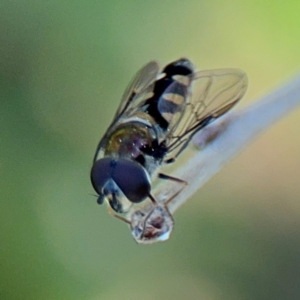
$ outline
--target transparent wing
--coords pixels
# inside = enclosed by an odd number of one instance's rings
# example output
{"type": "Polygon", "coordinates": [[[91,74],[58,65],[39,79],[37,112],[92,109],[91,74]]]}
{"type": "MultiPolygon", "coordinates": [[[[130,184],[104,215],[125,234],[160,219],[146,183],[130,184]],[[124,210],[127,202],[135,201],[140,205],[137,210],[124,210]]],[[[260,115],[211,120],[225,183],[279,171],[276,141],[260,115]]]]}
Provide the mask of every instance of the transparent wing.
{"type": "Polygon", "coordinates": [[[231,109],[245,94],[247,87],[248,81],[246,73],[238,69],[215,69],[196,72],[192,84],[191,93],[188,100],[186,109],[179,125],[173,133],[169,141],[167,141],[167,146],[169,151],[168,156],[177,157],[186,146],[196,132],[203,128],[209,123],[221,116],[231,109]]]}
{"type": "Polygon", "coordinates": [[[99,155],[99,152],[101,157],[101,149],[103,144],[106,140],[108,134],[121,117],[125,116],[131,113],[133,110],[138,108],[140,104],[147,100],[152,92],[155,81],[159,72],[159,64],[155,61],[151,61],[143,66],[136,74],[126,89],[122,97],[121,102],[113,119],[105,134],[100,141],[97,147],[94,157],[93,161],[95,161],[99,155]]]}
{"type": "Polygon", "coordinates": [[[114,118],[117,118],[130,108],[138,106],[141,101],[145,98],[140,96],[151,89],[151,87],[155,81],[159,72],[159,64],[155,61],[151,61],[143,66],[136,74],[127,87],[122,97],[121,102],[118,108],[114,118]]]}

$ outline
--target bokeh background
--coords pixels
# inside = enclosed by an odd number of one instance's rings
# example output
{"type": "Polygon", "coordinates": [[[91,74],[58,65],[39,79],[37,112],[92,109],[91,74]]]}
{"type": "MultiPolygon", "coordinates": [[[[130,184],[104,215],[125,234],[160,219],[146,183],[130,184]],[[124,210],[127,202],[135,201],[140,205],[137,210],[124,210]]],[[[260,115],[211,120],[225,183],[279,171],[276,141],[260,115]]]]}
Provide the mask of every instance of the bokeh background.
{"type": "Polygon", "coordinates": [[[0,5],[0,194],[0,299],[82,299],[86,300],[107,299],[239,299],[300,299],[300,159],[299,110],[292,113],[264,133],[191,198],[175,215],[176,227],[169,241],[149,246],[139,246],[133,240],[126,225],[108,215],[105,207],[97,206],[89,180],[89,172],[96,145],[111,120],[125,87],[138,68],[153,58],[165,63],[183,56],[189,57],[200,68],[240,67],[248,73],[250,81],[249,90],[239,107],[246,105],[297,73],[300,67],[300,4],[298,0],[280,1],[262,0],[232,1],[227,0],[147,1],[130,0],[124,1],[72,1],[64,0],[42,1],[1,0],[0,5]]]}

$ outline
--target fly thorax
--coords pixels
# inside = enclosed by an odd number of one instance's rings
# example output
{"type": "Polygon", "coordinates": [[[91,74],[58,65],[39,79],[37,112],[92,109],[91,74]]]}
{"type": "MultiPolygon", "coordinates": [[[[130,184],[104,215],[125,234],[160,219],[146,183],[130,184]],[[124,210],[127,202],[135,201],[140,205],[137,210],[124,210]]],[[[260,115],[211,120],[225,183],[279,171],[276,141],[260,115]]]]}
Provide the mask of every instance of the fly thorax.
{"type": "Polygon", "coordinates": [[[143,124],[136,122],[129,122],[131,123],[123,124],[119,125],[117,129],[113,131],[106,141],[108,141],[106,147],[104,148],[105,152],[105,156],[117,156],[130,159],[136,160],[141,159],[141,163],[143,164],[143,160],[142,156],[148,151],[150,153],[153,146],[153,141],[155,137],[151,129],[143,124]]]}

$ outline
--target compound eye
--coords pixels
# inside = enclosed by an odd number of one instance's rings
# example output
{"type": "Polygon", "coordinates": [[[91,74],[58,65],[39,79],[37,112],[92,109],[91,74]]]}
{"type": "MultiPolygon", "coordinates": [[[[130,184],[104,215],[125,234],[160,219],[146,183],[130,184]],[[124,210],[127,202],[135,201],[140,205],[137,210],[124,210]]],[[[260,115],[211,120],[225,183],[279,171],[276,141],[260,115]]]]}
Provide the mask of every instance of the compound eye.
{"type": "MultiPolygon", "coordinates": [[[[111,177],[112,168],[111,165],[112,164],[111,159],[105,158],[99,160],[95,162],[91,170],[91,181],[94,188],[96,192],[100,195],[102,189],[105,184],[111,177]]],[[[98,203],[102,201],[100,199],[100,201],[98,203]]]]}
{"type": "Polygon", "coordinates": [[[142,166],[135,162],[128,160],[120,159],[115,167],[115,171],[113,175],[114,180],[125,195],[130,201],[134,203],[138,203],[144,200],[149,195],[151,188],[149,176],[146,170],[142,166]]]}

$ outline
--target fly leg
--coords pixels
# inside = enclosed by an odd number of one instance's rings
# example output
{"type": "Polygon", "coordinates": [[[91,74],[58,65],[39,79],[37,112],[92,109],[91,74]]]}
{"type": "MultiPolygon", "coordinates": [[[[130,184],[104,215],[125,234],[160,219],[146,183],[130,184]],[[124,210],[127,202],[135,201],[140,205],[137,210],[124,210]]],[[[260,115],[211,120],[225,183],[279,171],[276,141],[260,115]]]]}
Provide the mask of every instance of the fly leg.
{"type": "Polygon", "coordinates": [[[163,173],[159,173],[158,176],[160,179],[164,179],[173,181],[178,182],[184,185],[185,187],[187,184],[187,182],[186,181],[179,178],[168,175],[163,173]]]}
{"type": "MultiPolygon", "coordinates": [[[[108,215],[109,214],[114,217],[130,225],[131,225],[131,221],[124,217],[114,212],[114,211],[109,205],[107,208],[108,215]]],[[[157,204],[157,202],[154,197],[150,194],[148,196],[152,203],[156,206],[157,204]]]]}
{"type": "Polygon", "coordinates": [[[122,216],[115,213],[109,205],[107,208],[108,214],[109,214],[114,217],[130,225],[131,224],[130,220],[129,220],[122,216]]]}
{"type": "Polygon", "coordinates": [[[177,191],[168,199],[166,201],[164,204],[165,207],[167,207],[170,202],[185,188],[188,183],[188,182],[182,179],[175,177],[173,177],[169,175],[163,173],[159,173],[158,176],[159,178],[164,179],[170,180],[182,184],[181,188],[177,191]]]}
{"type": "Polygon", "coordinates": [[[157,205],[157,202],[154,197],[150,194],[148,194],[148,196],[151,201],[154,205],[157,205]]]}
{"type": "Polygon", "coordinates": [[[179,194],[180,194],[187,184],[187,183],[183,186],[176,192],[164,203],[165,207],[167,207],[170,202],[179,194]]]}

